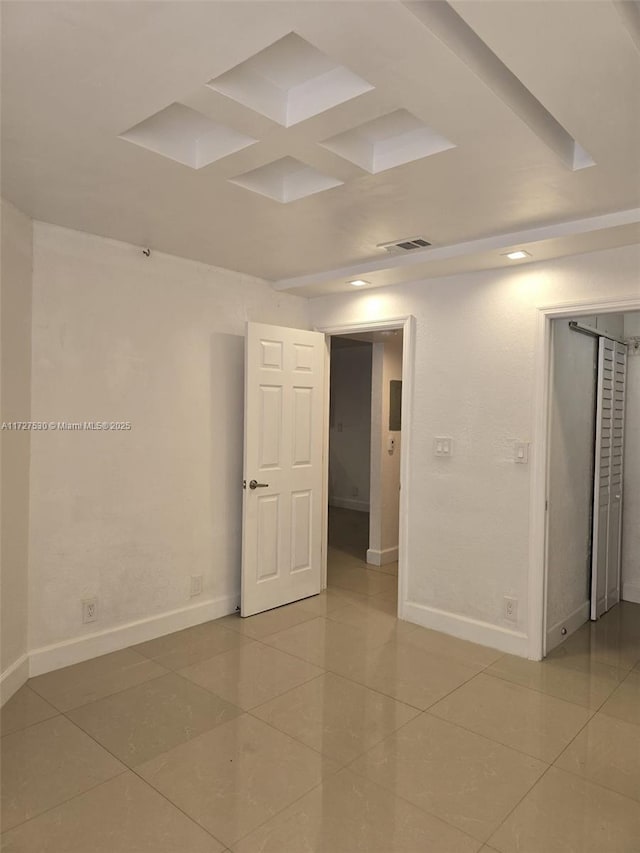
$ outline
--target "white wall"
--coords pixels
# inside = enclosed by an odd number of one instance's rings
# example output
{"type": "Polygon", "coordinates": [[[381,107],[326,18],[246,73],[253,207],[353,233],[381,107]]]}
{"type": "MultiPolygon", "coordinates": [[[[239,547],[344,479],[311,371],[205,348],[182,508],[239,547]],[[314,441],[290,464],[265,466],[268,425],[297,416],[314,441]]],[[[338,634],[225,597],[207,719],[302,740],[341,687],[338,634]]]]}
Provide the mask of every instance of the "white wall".
{"type": "Polygon", "coordinates": [[[329,451],[329,505],[365,511],[369,511],[370,469],[372,348],[372,344],[359,342],[354,345],[341,345],[333,338],[331,357],[331,405],[329,451]]]}
{"type": "Polygon", "coordinates": [[[308,303],[297,297],[275,293],[267,284],[247,276],[158,253],[146,258],[138,247],[35,222],[33,301],[33,368],[32,419],[46,421],[131,421],[132,429],[126,432],[52,431],[33,434],[31,469],[30,633],[34,673],[234,610],[239,590],[242,471],[243,381],[243,341],[245,320],[308,328],[308,303]],[[99,601],[99,621],[82,625],[80,599],[96,595],[99,601]],[[203,595],[189,599],[190,575],[203,575],[203,595]],[[107,638],[92,635],[109,630],[107,638]]]}
{"type": "Polygon", "coordinates": [[[639,297],[640,246],[631,246],[505,270],[462,275],[388,288],[318,298],[312,301],[313,322],[320,327],[395,318],[412,313],[416,318],[415,367],[410,475],[403,487],[408,490],[408,605],[403,612],[410,618],[526,655],[527,651],[527,593],[529,573],[529,532],[530,466],[513,464],[513,440],[530,441],[534,422],[534,360],[538,314],[535,307],[584,300],[639,297]],[[450,434],[455,440],[454,456],[447,460],[433,457],[433,437],[450,434]],[[518,620],[514,626],[503,618],[503,596],[518,597],[518,620]]]}
{"type": "Polygon", "coordinates": [[[589,619],[594,456],[597,351],[598,339],[573,331],[569,326],[569,320],[563,318],[552,322],[552,364],[549,402],[550,408],[547,540],[547,652],[589,619]]]}
{"type": "MultiPolygon", "coordinates": [[[[624,486],[622,556],[622,593],[624,599],[640,603],[640,351],[636,351],[630,346],[629,351],[627,381],[624,486]]],[[[625,315],[624,330],[624,337],[640,336],[640,311],[625,315]]]]}
{"type": "MultiPolygon", "coordinates": [[[[28,606],[28,543],[30,431],[3,430],[0,434],[1,446],[0,460],[2,508],[0,562],[1,570],[0,585],[2,594],[0,648],[0,670],[2,674],[2,702],[6,700],[27,678],[28,606]]],[[[31,330],[32,290],[32,221],[7,202],[1,201],[1,261],[0,334],[1,340],[0,421],[30,421],[31,330]]]]}
{"type": "Polygon", "coordinates": [[[402,334],[398,333],[383,342],[374,344],[373,356],[372,393],[371,488],[370,540],[366,561],[378,565],[383,565],[398,560],[400,467],[401,451],[401,431],[389,432],[390,381],[402,379],[402,334]],[[395,449],[391,453],[388,448],[388,436],[395,438],[395,449]]]}

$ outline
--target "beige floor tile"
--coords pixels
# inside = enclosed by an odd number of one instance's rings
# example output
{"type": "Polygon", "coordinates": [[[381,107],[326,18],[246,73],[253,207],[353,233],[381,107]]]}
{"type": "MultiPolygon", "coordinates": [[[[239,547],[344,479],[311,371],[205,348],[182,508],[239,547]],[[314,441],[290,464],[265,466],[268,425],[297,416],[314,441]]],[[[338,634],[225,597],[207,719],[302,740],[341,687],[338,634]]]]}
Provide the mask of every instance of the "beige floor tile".
{"type": "Polygon", "coordinates": [[[230,629],[234,630],[251,639],[261,639],[267,636],[281,631],[314,618],[315,616],[310,605],[308,610],[304,607],[304,602],[300,601],[244,618],[237,614],[230,615],[218,620],[218,624],[230,629]]]}
{"type": "Polygon", "coordinates": [[[365,561],[367,547],[365,543],[363,548],[347,550],[330,542],[328,548],[328,566],[331,568],[346,566],[363,568],[367,565],[365,561]]]}
{"type": "Polygon", "coordinates": [[[243,709],[248,710],[286,692],[322,674],[323,670],[307,662],[260,643],[251,643],[218,655],[213,658],[180,671],[181,675],[243,709]]]}
{"type": "Polygon", "coordinates": [[[544,763],[431,716],[427,713],[412,721],[354,762],[349,768],[417,806],[455,826],[482,842],[486,841],[547,768],[544,763]]]}
{"type": "Polygon", "coordinates": [[[636,802],[620,795],[555,768],[551,768],[524,799],[490,840],[490,845],[501,853],[634,853],[640,849],[640,811],[636,802]]]}
{"type": "Polygon", "coordinates": [[[393,616],[397,617],[398,611],[397,595],[382,594],[380,595],[371,596],[367,598],[367,605],[371,610],[383,612],[393,616]]]}
{"type": "Polygon", "coordinates": [[[69,712],[68,716],[87,733],[129,766],[139,764],[167,751],[240,714],[239,709],[175,673],[170,674],[69,712]]]}
{"type": "Polygon", "coordinates": [[[130,649],[124,649],[30,679],[27,685],[59,710],[66,711],[107,696],[157,677],[167,672],[163,667],[130,649]]]}
{"type": "Polygon", "coordinates": [[[502,656],[501,652],[494,649],[454,637],[432,630],[418,626],[416,631],[407,638],[408,643],[419,646],[427,651],[446,657],[471,666],[485,667],[495,662],[502,656]]]}
{"type": "Polygon", "coordinates": [[[605,621],[607,614],[600,621],[587,623],[567,639],[563,644],[553,651],[551,657],[564,660],[567,665],[584,668],[586,662],[597,661],[627,671],[633,668],[640,658],[640,639],[632,635],[619,624],[611,620],[605,621]]]}
{"type": "Polygon", "coordinates": [[[593,782],[640,801],[640,727],[598,713],[579,734],[556,761],[556,766],[584,777],[593,782]]]}
{"type": "Polygon", "coordinates": [[[485,674],[494,675],[510,682],[539,691],[594,710],[598,709],[617,687],[624,676],[624,672],[618,669],[596,661],[591,661],[589,666],[581,670],[565,665],[560,661],[553,659],[546,659],[540,662],[532,661],[510,655],[505,655],[487,669],[485,674]]]}
{"type": "Polygon", "coordinates": [[[318,595],[307,598],[300,601],[291,606],[300,608],[317,616],[326,616],[340,609],[355,603],[366,603],[370,600],[369,596],[362,595],[344,590],[339,590],[335,588],[327,588],[318,595]]]}
{"type": "Polygon", "coordinates": [[[327,618],[331,620],[354,626],[363,632],[367,640],[377,645],[394,640],[402,640],[413,634],[417,629],[416,625],[405,621],[399,620],[396,616],[370,607],[358,604],[354,604],[329,614],[327,618]]]}
{"type": "Polygon", "coordinates": [[[2,841],[2,853],[221,853],[223,846],[134,774],[127,772],[4,834],[2,841]]]}
{"type": "Polygon", "coordinates": [[[377,601],[382,600],[380,599],[392,600],[397,603],[398,599],[398,585],[394,585],[391,589],[378,593],[372,597],[377,601]]]}
{"type": "Polygon", "coordinates": [[[58,716],[5,736],[1,742],[2,772],[2,826],[5,831],[124,771],[124,766],[65,718],[58,716]]]}
{"type": "Polygon", "coordinates": [[[397,586],[397,579],[393,576],[358,567],[341,566],[339,567],[330,567],[328,573],[328,581],[330,586],[349,590],[358,593],[369,595],[374,595],[379,593],[390,592],[397,586]]]}
{"type": "Polygon", "coordinates": [[[612,694],[605,704],[601,707],[601,712],[607,715],[640,726],[640,673],[632,672],[628,676],[612,694]]]}
{"type": "Polygon", "coordinates": [[[264,642],[282,651],[304,659],[322,668],[347,676],[357,666],[362,664],[372,646],[382,645],[385,638],[372,638],[354,626],[323,618],[318,618],[265,638],[264,642]]]}
{"type": "Polygon", "coordinates": [[[287,734],[341,763],[348,763],[376,743],[416,716],[418,711],[332,673],[328,673],[254,710],[254,715],[287,734]]]}
{"type": "Polygon", "coordinates": [[[57,710],[24,684],[6,703],[2,708],[0,720],[0,731],[3,736],[42,721],[58,714],[57,710]]]}
{"type": "Polygon", "coordinates": [[[397,561],[379,566],[374,565],[370,563],[365,564],[369,570],[379,572],[397,577],[398,573],[398,562],[397,561]]]}
{"type": "Polygon", "coordinates": [[[229,846],[320,783],[322,776],[335,770],[335,765],[314,751],[247,714],[221,726],[137,768],[139,773],[180,808],[224,843],[229,846]]]}
{"type": "Polygon", "coordinates": [[[351,670],[351,677],[360,683],[423,711],[471,678],[478,672],[478,667],[472,667],[432,653],[406,642],[396,642],[387,644],[377,649],[370,650],[363,662],[351,670]]]}
{"type": "Polygon", "coordinates": [[[516,685],[498,678],[481,674],[432,707],[431,711],[434,715],[550,763],[554,760],[586,723],[591,715],[588,710],[548,695],[516,685]]]}
{"type": "Polygon", "coordinates": [[[257,830],[233,846],[234,853],[338,853],[475,853],[479,846],[477,842],[456,829],[429,815],[405,801],[397,798],[365,779],[343,770],[279,814],[257,830]]]}
{"type": "Polygon", "coordinates": [[[221,620],[215,620],[140,644],[132,648],[141,654],[172,670],[181,669],[212,657],[217,654],[239,646],[250,641],[241,634],[224,627],[221,620]]]}

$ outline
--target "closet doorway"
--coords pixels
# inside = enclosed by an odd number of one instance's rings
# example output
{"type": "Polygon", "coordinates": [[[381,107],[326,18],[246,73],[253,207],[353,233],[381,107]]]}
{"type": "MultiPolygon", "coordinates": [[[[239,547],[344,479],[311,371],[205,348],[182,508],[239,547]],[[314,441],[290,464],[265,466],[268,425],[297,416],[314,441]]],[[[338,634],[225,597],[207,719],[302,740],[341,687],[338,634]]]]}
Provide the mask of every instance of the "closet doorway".
{"type": "Polygon", "coordinates": [[[640,332],[640,312],[557,318],[551,321],[551,353],[546,514],[546,601],[544,634],[546,654],[561,643],[589,619],[595,621],[625,597],[635,602],[640,565],[635,519],[640,511],[640,361],[636,357],[640,332]]]}

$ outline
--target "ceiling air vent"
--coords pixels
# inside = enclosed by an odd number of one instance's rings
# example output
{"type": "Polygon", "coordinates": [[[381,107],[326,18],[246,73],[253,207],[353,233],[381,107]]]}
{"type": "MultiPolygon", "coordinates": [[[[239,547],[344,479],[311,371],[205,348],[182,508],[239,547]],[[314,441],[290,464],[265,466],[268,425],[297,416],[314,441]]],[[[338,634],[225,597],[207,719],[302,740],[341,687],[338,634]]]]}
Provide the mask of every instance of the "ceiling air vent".
{"type": "Polygon", "coordinates": [[[431,243],[420,237],[414,237],[391,242],[378,244],[377,247],[385,250],[391,254],[403,254],[415,250],[423,249],[431,246],[431,243]]]}

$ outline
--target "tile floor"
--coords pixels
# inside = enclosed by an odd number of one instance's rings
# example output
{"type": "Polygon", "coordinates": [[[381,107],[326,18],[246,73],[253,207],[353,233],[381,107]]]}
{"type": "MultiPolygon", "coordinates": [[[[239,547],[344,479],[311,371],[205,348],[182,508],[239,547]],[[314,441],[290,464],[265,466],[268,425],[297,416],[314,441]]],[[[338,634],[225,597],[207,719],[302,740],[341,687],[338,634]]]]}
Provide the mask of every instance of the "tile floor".
{"type": "Polygon", "coordinates": [[[232,616],[30,680],[2,710],[2,853],[465,853],[638,853],[640,849],[640,605],[621,604],[596,624],[584,626],[543,664],[528,662],[396,620],[396,566],[367,569],[352,545],[363,519],[334,518],[328,590],[320,596],[244,620],[232,616]]]}

